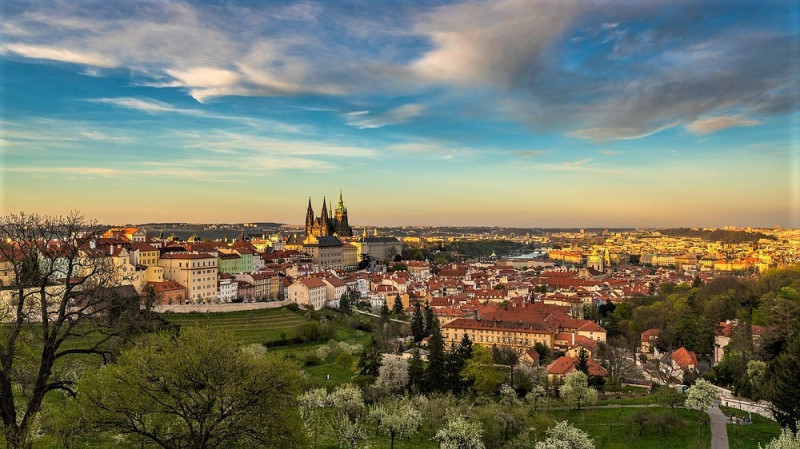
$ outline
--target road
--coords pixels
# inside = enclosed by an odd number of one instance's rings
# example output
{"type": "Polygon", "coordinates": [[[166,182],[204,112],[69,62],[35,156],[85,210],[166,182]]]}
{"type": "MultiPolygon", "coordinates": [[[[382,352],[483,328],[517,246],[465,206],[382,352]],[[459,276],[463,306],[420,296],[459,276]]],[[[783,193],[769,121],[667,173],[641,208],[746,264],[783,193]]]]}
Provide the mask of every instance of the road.
{"type": "Polygon", "coordinates": [[[720,409],[718,403],[707,410],[707,414],[710,416],[711,438],[711,449],[729,449],[729,445],[727,431],[727,424],[726,417],[720,409]]]}

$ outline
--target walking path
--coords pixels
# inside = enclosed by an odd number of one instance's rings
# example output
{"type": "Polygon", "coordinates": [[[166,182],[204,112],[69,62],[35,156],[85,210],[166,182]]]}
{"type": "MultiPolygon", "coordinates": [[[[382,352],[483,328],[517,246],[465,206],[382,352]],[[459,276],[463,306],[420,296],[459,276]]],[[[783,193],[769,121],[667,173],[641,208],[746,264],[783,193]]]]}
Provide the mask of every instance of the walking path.
{"type": "Polygon", "coordinates": [[[729,449],[729,445],[727,431],[727,421],[725,416],[719,407],[719,404],[717,403],[706,411],[710,418],[711,434],[711,449],[729,449]]]}

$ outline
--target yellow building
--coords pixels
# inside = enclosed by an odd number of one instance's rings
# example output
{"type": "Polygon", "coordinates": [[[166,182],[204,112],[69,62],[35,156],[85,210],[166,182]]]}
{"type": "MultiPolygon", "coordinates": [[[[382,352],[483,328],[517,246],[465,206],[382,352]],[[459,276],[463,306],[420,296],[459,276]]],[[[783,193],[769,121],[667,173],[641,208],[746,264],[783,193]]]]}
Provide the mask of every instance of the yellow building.
{"type": "Polygon", "coordinates": [[[554,347],[554,333],[547,325],[535,323],[513,322],[489,320],[479,320],[458,318],[442,326],[442,335],[447,348],[453,343],[458,344],[466,333],[473,343],[489,347],[496,345],[510,347],[520,352],[527,350],[537,343],[541,343],[550,348],[554,347]]]}
{"type": "Polygon", "coordinates": [[[217,299],[217,258],[209,254],[173,253],[163,255],[159,260],[159,264],[164,270],[164,279],[178,282],[186,288],[185,298],[191,303],[215,303],[217,299]]]}

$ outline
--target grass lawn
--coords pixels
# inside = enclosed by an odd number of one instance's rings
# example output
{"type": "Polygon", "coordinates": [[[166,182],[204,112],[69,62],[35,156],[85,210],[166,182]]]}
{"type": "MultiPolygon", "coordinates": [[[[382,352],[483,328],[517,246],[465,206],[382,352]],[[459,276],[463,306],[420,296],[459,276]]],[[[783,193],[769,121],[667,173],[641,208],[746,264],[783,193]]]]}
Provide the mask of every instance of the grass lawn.
{"type": "MultiPolygon", "coordinates": [[[[641,409],[633,408],[615,408],[613,409],[596,409],[576,411],[557,411],[545,412],[557,421],[566,420],[588,433],[593,439],[597,449],[626,449],[631,447],[668,449],[705,448],[710,447],[710,429],[707,423],[701,429],[701,436],[698,441],[698,412],[694,410],[675,409],[680,423],[679,429],[671,431],[665,439],[658,430],[647,430],[639,437],[637,427],[627,425],[627,419],[641,409]]],[[[667,413],[669,409],[657,409],[667,413]]]]}
{"type": "MultiPolygon", "coordinates": [[[[781,430],[777,422],[763,417],[759,415],[753,414],[751,424],[744,425],[732,424],[727,424],[729,445],[730,449],[757,449],[760,443],[763,447],[771,440],[779,435],[781,430]]],[[[746,413],[734,408],[722,407],[722,411],[727,416],[734,414],[740,416],[746,416],[746,413]]]]}
{"type": "Polygon", "coordinates": [[[242,344],[251,344],[277,340],[284,334],[290,337],[294,335],[295,328],[307,320],[302,315],[282,308],[218,313],[170,313],[162,314],[162,317],[171,323],[186,326],[206,325],[212,328],[221,328],[233,333],[235,337],[241,340],[242,344]]]}

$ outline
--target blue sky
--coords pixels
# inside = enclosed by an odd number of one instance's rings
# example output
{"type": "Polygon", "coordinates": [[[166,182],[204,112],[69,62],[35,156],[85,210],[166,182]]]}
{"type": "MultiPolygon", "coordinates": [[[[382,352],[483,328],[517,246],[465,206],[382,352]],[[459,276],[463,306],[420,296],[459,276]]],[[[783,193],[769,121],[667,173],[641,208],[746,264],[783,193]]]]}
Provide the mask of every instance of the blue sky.
{"type": "Polygon", "coordinates": [[[318,205],[343,187],[352,220],[356,224],[560,226],[800,226],[800,13],[796,2],[617,2],[516,0],[461,2],[137,2],[135,1],[4,2],[0,27],[2,210],[61,213],[76,209],[103,222],[188,221],[218,222],[255,221],[302,222],[308,195],[318,205]]]}

